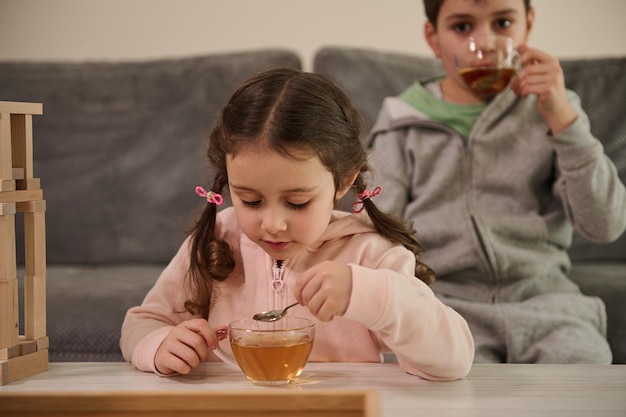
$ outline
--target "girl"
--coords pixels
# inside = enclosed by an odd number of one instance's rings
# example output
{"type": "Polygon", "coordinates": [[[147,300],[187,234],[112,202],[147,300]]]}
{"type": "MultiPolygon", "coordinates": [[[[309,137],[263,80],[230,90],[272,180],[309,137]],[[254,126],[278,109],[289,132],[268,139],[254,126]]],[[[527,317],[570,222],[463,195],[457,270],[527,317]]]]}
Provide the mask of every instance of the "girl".
{"type": "Polygon", "coordinates": [[[381,189],[367,190],[363,174],[368,170],[365,152],[359,140],[361,120],[345,94],[322,76],[289,69],[274,69],[251,77],[232,95],[209,139],[208,158],[216,174],[210,191],[196,189],[208,202],[196,226],[139,307],[130,308],[124,321],[120,345],[125,358],[141,370],[166,375],[189,372],[202,362],[219,360],[211,351],[216,348],[223,326],[236,319],[249,317],[260,311],[283,308],[295,301],[301,304],[289,310],[291,314],[316,320],[316,337],[310,361],[381,362],[382,352],[394,352],[403,370],[431,380],[450,380],[465,377],[473,360],[473,340],[464,318],[439,301],[427,285],[435,279],[431,269],[418,261],[419,244],[409,226],[379,211],[371,200],[381,189]],[[352,189],[359,195],[352,214],[333,210],[334,203],[352,189]],[[233,206],[216,213],[227,185],[233,206]]]}

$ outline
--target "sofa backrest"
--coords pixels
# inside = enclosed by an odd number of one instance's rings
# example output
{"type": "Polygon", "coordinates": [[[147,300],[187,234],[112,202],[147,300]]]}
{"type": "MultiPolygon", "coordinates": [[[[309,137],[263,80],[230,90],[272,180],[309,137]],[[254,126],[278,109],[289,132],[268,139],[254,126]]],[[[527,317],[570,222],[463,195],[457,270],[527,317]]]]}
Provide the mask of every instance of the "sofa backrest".
{"type": "MultiPolygon", "coordinates": [[[[384,98],[388,96],[395,96],[417,79],[442,74],[443,70],[439,60],[429,57],[370,49],[328,46],[321,49],[315,55],[313,65],[314,71],[328,76],[342,86],[362,112],[368,129],[372,126],[384,98]]],[[[602,141],[606,152],[616,166],[622,181],[626,182],[626,57],[613,58],[566,60],[561,61],[567,87],[577,92],[590,119],[592,133],[602,141]]],[[[603,261],[626,260],[626,233],[616,243],[601,245],[592,243],[577,235],[569,252],[573,260],[603,261]]]]}
{"type": "MultiPolygon", "coordinates": [[[[290,50],[258,50],[249,52],[138,62],[46,63],[0,62],[0,101],[43,102],[44,115],[33,117],[34,153],[34,176],[40,178],[46,204],[47,263],[94,264],[136,262],[166,263],[170,260],[193,222],[194,213],[205,205],[194,193],[195,185],[212,186],[212,177],[207,168],[205,152],[207,138],[215,118],[237,83],[257,71],[278,66],[301,68],[299,57],[290,50]]],[[[19,220],[17,227],[18,246],[21,233],[19,220]]]]}

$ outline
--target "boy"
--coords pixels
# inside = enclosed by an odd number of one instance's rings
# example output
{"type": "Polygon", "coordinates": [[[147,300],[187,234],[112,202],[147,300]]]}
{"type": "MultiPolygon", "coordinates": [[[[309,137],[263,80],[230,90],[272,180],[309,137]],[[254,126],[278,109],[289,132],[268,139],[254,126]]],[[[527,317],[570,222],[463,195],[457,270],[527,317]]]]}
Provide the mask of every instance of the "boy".
{"type": "Polygon", "coordinates": [[[425,37],[446,70],[446,76],[416,82],[397,98],[386,98],[372,131],[372,159],[384,190],[376,202],[379,207],[411,219],[426,250],[422,258],[439,276],[432,287],[440,298],[467,318],[476,342],[475,362],[568,363],[611,363],[611,352],[606,339],[606,313],[601,299],[584,296],[567,275],[571,266],[567,253],[574,229],[592,241],[607,242],[618,238],[626,228],[626,191],[600,142],[590,133],[588,120],[575,94],[565,89],[562,70],[556,57],[526,45],[536,15],[529,0],[424,0],[426,14],[425,37]],[[485,102],[470,91],[456,73],[453,51],[470,36],[498,34],[512,38],[518,46],[522,67],[508,89],[485,102]]]}

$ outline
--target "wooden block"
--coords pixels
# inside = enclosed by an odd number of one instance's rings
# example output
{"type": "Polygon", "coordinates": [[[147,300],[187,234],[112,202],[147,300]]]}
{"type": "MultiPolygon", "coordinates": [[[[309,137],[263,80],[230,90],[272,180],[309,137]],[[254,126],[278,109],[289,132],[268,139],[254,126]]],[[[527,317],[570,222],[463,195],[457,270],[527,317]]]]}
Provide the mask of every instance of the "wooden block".
{"type": "Polygon", "coordinates": [[[216,391],[196,390],[159,392],[14,392],[0,393],[0,414],[15,416],[75,416],[106,417],[111,416],[162,417],[166,416],[207,417],[275,417],[379,417],[381,412],[379,394],[373,390],[320,390],[311,389],[299,391],[292,390],[226,391],[216,391]]]}
{"type": "MultiPolygon", "coordinates": [[[[12,281],[17,278],[16,256],[15,235],[15,215],[7,213],[0,216],[0,282],[12,281]]],[[[2,210],[10,211],[10,207],[0,203],[2,210]]]]}
{"type": "Polygon", "coordinates": [[[35,340],[37,345],[37,350],[41,350],[48,349],[49,347],[49,337],[47,336],[43,337],[42,337],[35,340]]]}
{"type": "Polygon", "coordinates": [[[0,178],[0,192],[2,192],[15,191],[17,186],[15,180],[11,179],[4,179],[0,178]]]}
{"type": "Polygon", "coordinates": [[[39,178],[29,178],[25,179],[17,179],[16,182],[16,186],[15,184],[17,190],[36,190],[41,188],[41,182],[39,178]]]}
{"type": "Polygon", "coordinates": [[[4,348],[0,349],[0,360],[5,360],[14,357],[34,352],[36,351],[49,349],[49,340],[48,336],[42,337],[38,339],[34,340],[29,340],[23,335],[19,335],[18,344],[9,348],[4,348]]]}
{"type": "Polygon", "coordinates": [[[37,351],[37,341],[33,340],[29,340],[27,339],[23,336],[19,336],[19,340],[18,344],[19,350],[21,356],[27,355],[33,353],[37,351]]]}
{"type": "Polygon", "coordinates": [[[4,385],[29,376],[37,374],[48,370],[48,349],[42,350],[30,354],[9,359],[5,361],[0,361],[0,385],[4,385]]]}
{"type": "Polygon", "coordinates": [[[0,282],[0,349],[11,348],[19,344],[18,288],[18,282],[15,278],[14,280],[0,282]]]}
{"type": "MultiPolygon", "coordinates": [[[[46,277],[46,245],[45,222],[45,211],[28,211],[24,212],[24,231],[25,253],[25,269],[27,275],[46,277]]],[[[33,204],[33,209],[42,207],[45,208],[45,203],[43,204],[33,204]]]]}
{"type": "Polygon", "coordinates": [[[30,340],[35,340],[46,336],[46,276],[34,276],[24,275],[24,323],[25,337],[30,340]]]}
{"type": "Polygon", "coordinates": [[[11,148],[12,144],[11,137],[10,114],[2,110],[0,105],[0,180],[12,180],[12,170],[13,166],[12,161],[12,153],[11,148]]]}
{"type": "Polygon", "coordinates": [[[35,115],[39,115],[43,114],[43,107],[42,103],[26,102],[22,102],[0,101],[0,113],[27,114],[35,115]]]}
{"type": "MultiPolygon", "coordinates": [[[[46,277],[46,245],[45,222],[45,211],[30,211],[24,213],[24,231],[25,253],[25,273],[30,276],[46,277]]],[[[45,209],[45,204],[42,205],[45,209]]]]}
{"type": "Polygon", "coordinates": [[[40,188],[35,190],[18,190],[12,191],[0,192],[0,203],[7,202],[23,202],[28,201],[43,200],[43,192],[40,188]]]}
{"type": "Polygon", "coordinates": [[[24,171],[24,178],[33,178],[33,146],[32,123],[32,115],[28,114],[11,114],[11,129],[12,155],[13,167],[22,168],[24,171]]]}
{"type": "Polygon", "coordinates": [[[5,348],[0,348],[0,361],[10,359],[12,358],[20,355],[20,346],[19,344],[11,347],[5,348]]]}
{"type": "Polygon", "coordinates": [[[24,170],[23,168],[19,168],[13,167],[12,170],[12,179],[17,180],[23,180],[24,178],[24,170]]]}
{"type": "Polygon", "coordinates": [[[0,203],[0,215],[14,215],[17,211],[17,207],[16,203],[0,203]]]}
{"type": "Polygon", "coordinates": [[[37,212],[42,212],[46,211],[46,200],[37,200],[33,201],[17,202],[15,203],[16,207],[16,212],[20,212],[23,213],[28,212],[32,213],[37,212]]]}

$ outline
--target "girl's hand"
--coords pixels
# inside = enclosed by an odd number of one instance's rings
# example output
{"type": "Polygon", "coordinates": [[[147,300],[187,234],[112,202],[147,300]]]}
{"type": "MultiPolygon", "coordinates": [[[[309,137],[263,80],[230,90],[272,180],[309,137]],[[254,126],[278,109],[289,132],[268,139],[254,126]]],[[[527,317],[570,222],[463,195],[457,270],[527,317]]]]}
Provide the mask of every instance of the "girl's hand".
{"type": "Polygon", "coordinates": [[[208,324],[207,320],[198,318],[186,321],[173,328],[163,341],[156,352],[155,361],[155,366],[159,372],[166,375],[175,373],[186,374],[203,362],[207,360],[209,355],[209,351],[217,348],[218,338],[214,329],[208,324]]]}
{"type": "Polygon", "coordinates": [[[553,135],[556,135],[573,123],[577,116],[567,99],[563,73],[558,59],[542,51],[523,45],[519,45],[518,50],[521,56],[522,69],[512,83],[511,88],[518,95],[524,97],[530,94],[536,94],[538,109],[550,126],[553,135]]]}
{"type": "Polygon", "coordinates": [[[312,314],[322,321],[330,321],[336,315],[340,316],[344,314],[349,304],[352,287],[352,278],[350,266],[332,261],[325,261],[314,266],[303,273],[298,279],[295,285],[294,294],[298,302],[307,307],[312,314]]]}

